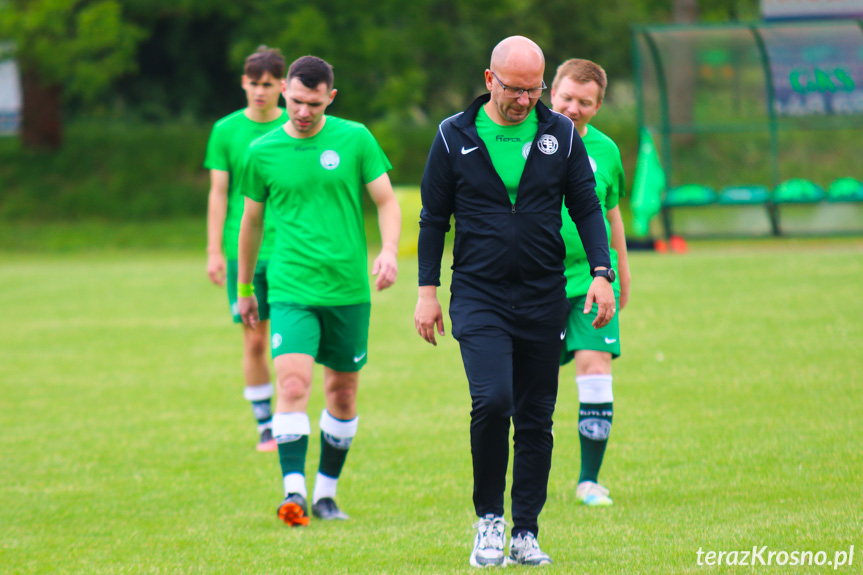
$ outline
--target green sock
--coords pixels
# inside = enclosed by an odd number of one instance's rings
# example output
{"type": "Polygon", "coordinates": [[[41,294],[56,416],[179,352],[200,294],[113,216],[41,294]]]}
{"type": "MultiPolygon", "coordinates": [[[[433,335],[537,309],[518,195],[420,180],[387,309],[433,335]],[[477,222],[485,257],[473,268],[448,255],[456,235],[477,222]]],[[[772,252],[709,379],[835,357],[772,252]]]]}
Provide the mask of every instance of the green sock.
{"type": "Polygon", "coordinates": [[[321,434],[321,448],[319,472],[331,478],[338,478],[345,462],[352,438],[340,438],[334,437],[322,431],[321,434]]]}
{"type": "Polygon", "coordinates": [[[259,401],[254,401],[250,402],[253,410],[254,416],[258,423],[258,427],[259,431],[271,426],[272,419],[271,408],[271,400],[269,399],[259,401]]]}
{"type": "Polygon", "coordinates": [[[278,450],[282,473],[283,477],[293,473],[304,475],[305,471],[305,462],[308,445],[308,435],[300,435],[290,441],[280,441],[278,444],[278,450]]]}
{"type": "Polygon", "coordinates": [[[593,404],[581,403],[579,413],[579,434],[581,450],[581,468],[579,482],[588,481],[597,482],[599,473],[611,428],[613,412],[612,403],[593,404]]]}
{"type": "Polygon", "coordinates": [[[270,382],[258,385],[244,387],[244,396],[251,404],[254,416],[258,423],[258,428],[259,432],[272,427],[271,398],[273,394],[273,386],[270,382]]]}

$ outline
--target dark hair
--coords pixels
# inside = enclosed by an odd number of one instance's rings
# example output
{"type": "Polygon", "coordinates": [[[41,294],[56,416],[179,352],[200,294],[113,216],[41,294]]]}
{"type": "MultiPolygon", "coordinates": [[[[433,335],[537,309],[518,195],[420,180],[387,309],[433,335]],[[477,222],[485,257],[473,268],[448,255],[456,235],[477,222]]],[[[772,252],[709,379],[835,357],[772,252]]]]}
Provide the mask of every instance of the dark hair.
{"type": "Polygon", "coordinates": [[[301,81],[303,85],[310,89],[315,89],[322,83],[326,84],[328,90],[332,89],[334,81],[333,67],[324,60],[314,56],[308,55],[299,58],[292,63],[288,71],[288,82],[293,78],[297,78],[301,81]]]}
{"type": "Polygon", "coordinates": [[[264,45],[260,45],[254,53],[247,57],[245,61],[244,74],[253,80],[259,80],[264,74],[268,73],[275,79],[279,79],[283,78],[285,74],[286,62],[279,49],[275,48],[269,48],[264,45]]]}

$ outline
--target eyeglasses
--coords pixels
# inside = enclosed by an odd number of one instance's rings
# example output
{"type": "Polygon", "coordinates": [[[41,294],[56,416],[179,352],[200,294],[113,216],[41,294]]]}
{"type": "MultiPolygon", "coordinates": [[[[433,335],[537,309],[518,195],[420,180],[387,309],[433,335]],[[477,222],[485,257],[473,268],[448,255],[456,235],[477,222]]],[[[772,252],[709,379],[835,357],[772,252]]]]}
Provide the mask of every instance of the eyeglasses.
{"type": "Polygon", "coordinates": [[[526,92],[531,99],[539,98],[547,87],[543,80],[541,87],[530,88],[526,89],[507,86],[503,84],[493,71],[491,73],[503,89],[504,96],[508,98],[516,99],[526,92]]]}

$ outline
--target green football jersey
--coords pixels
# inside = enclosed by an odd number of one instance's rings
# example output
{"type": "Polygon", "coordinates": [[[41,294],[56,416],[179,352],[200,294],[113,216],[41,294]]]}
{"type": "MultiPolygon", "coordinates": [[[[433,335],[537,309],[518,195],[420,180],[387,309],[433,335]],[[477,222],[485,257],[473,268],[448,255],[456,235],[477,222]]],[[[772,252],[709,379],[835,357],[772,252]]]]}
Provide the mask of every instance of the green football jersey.
{"type": "Polygon", "coordinates": [[[487,114],[483,105],[476,116],[476,127],[479,136],[486,145],[494,167],[506,187],[511,203],[516,204],[518,186],[534,139],[538,129],[538,119],[534,109],[522,123],[510,126],[505,126],[495,123],[487,114]]]}
{"type": "MultiPolygon", "coordinates": [[[[260,123],[249,119],[241,109],[217,121],[213,128],[207,147],[204,165],[205,169],[214,169],[229,172],[228,206],[223,232],[223,245],[227,258],[231,260],[237,259],[239,233],[244,205],[244,197],[240,191],[241,173],[246,152],[250,143],[259,137],[281,126],[289,120],[286,111],[282,109],[280,117],[272,122],[260,123]]],[[[270,218],[265,218],[265,231],[260,254],[260,260],[268,260],[273,248],[275,230],[270,218]]]]}
{"type": "Polygon", "coordinates": [[[275,130],[254,141],[248,150],[243,179],[242,193],[256,201],[266,203],[276,226],[276,242],[268,267],[269,301],[328,306],[352,305],[370,301],[366,239],[363,218],[363,188],[393,167],[372,135],[362,124],[326,115],[326,123],[319,133],[309,138],[294,139],[282,129],[275,130]]]}
{"type": "MultiPolygon", "coordinates": [[[[593,126],[588,126],[588,130],[583,140],[596,181],[596,191],[604,217],[607,211],[616,207],[625,189],[625,176],[618,147],[611,139],[593,126]]],[[[576,227],[572,221],[564,204],[562,211],[562,223],[561,234],[566,245],[565,274],[567,280],[566,291],[568,299],[586,294],[593,280],[582,243],[576,227]]],[[[610,249],[612,268],[617,269],[617,250],[610,249]]],[[[605,222],[607,235],[610,243],[611,235],[610,225],[606,217],[605,222]]],[[[619,293],[619,280],[615,279],[614,286],[615,293],[619,293]]]]}

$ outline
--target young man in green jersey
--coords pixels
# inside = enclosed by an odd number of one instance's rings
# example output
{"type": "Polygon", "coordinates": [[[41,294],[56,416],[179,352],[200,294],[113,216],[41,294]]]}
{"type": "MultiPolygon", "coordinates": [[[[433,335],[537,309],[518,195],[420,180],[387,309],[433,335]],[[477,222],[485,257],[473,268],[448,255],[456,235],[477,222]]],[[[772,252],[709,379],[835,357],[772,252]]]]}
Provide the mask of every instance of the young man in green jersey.
{"type": "MultiPolygon", "coordinates": [[[[245,201],[239,190],[241,172],[246,151],[252,140],[284,124],[288,118],[284,109],[277,106],[284,85],[285,61],[279,50],[262,46],[245,60],[242,86],[247,98],[247,106],[221,119],[214,125],[208,144],[204,166],[209,169],[211,182],[208,205],[207,273],[211,281],[218,286],[227,285],[228,298],[234,323],[243,323],[237,308],[237,254],[239,230],[245,201]]],[[[273,392],[270,374],[267,345],[269,338],[269,310],[264,302],[260,311],[261,322],[253,328],[243,325],[243,373],[245,382],[244,397],[251,403],[260,436],[257,451],[275,451],[277,447],[272,435],[271,399],[273,392]]],[[[253,281],[259,293],[267,294],[266,275],[267,263],[273,248],[274,232],[268,219],[260,257],[253,281]]]]}
{"type": "Polygon", "coordinates": [[[290,64],[284,96],[290,122],[251,143],[245,163],[242,192],[247,198],[239,238],[238,282],[239,310],[244,322],[252,329],[258,324],[260,304],[252,280],[263,230],[264,202],[276,228],[276,245],[268,270],[272,340],[271,344],[277,378],[277,402],[272,429],[278,445],[285,497],[278,509],[279,519],[292,526],[309,524],[304,468],[311,427],[307,411],[315,362],[324,365],[325,408],[320,417],[321,455],[312,498],[312,514],[323,519],[347,519],[335,502],[337,483],[358,425],[356,402],[359,371],[367,361],[370,302],[367,250],[363,219],[363,188],[367,190],[377,208],[382,247],[372,266],[377,291],[385,289],[396,281],[401,214],[387,173],[392,167],[375,139],[364,125],[324,114],[336,95],[331,65],[319,58],[307,55],[290,64]]]}
{"type": "MultiPolygon", "coordinates": [[[[593,278],[576,228],[568,218],[563,218],[562,234],[566,247],[565,272],[567,282],[566,291],[572,305],[568,320],[561,360],[561,366],[575,359],[576,379],[579,395],[579,432],[581,448],[581,469],[576,495],[586,506],[612,505],[608,490],[597,482],[599,472],[611,428],[613,411],[612,378],[612,359],[620,356],[619,325],[617,314],[603,329],[593,329],[591,323],[597,312],[596,305],[589,314],[581,313],[587,292],[593,278]]],[[[596,180],[596,192],[606,219],[606,230],[610,240],[612,268],[619,271],[612,285],[618,301],[618,309],[623,310],[629,300],[630,276],[624,232],[618,201],[624,192],[625,180],[619,150],[613,141],[589,123],[601,107],[607,84],[606,74],[600,66],[588,60],[570,59],[559,66],[552,84],[551,99],[553,110],[570,118],[585,145],[596,180]]]]}

